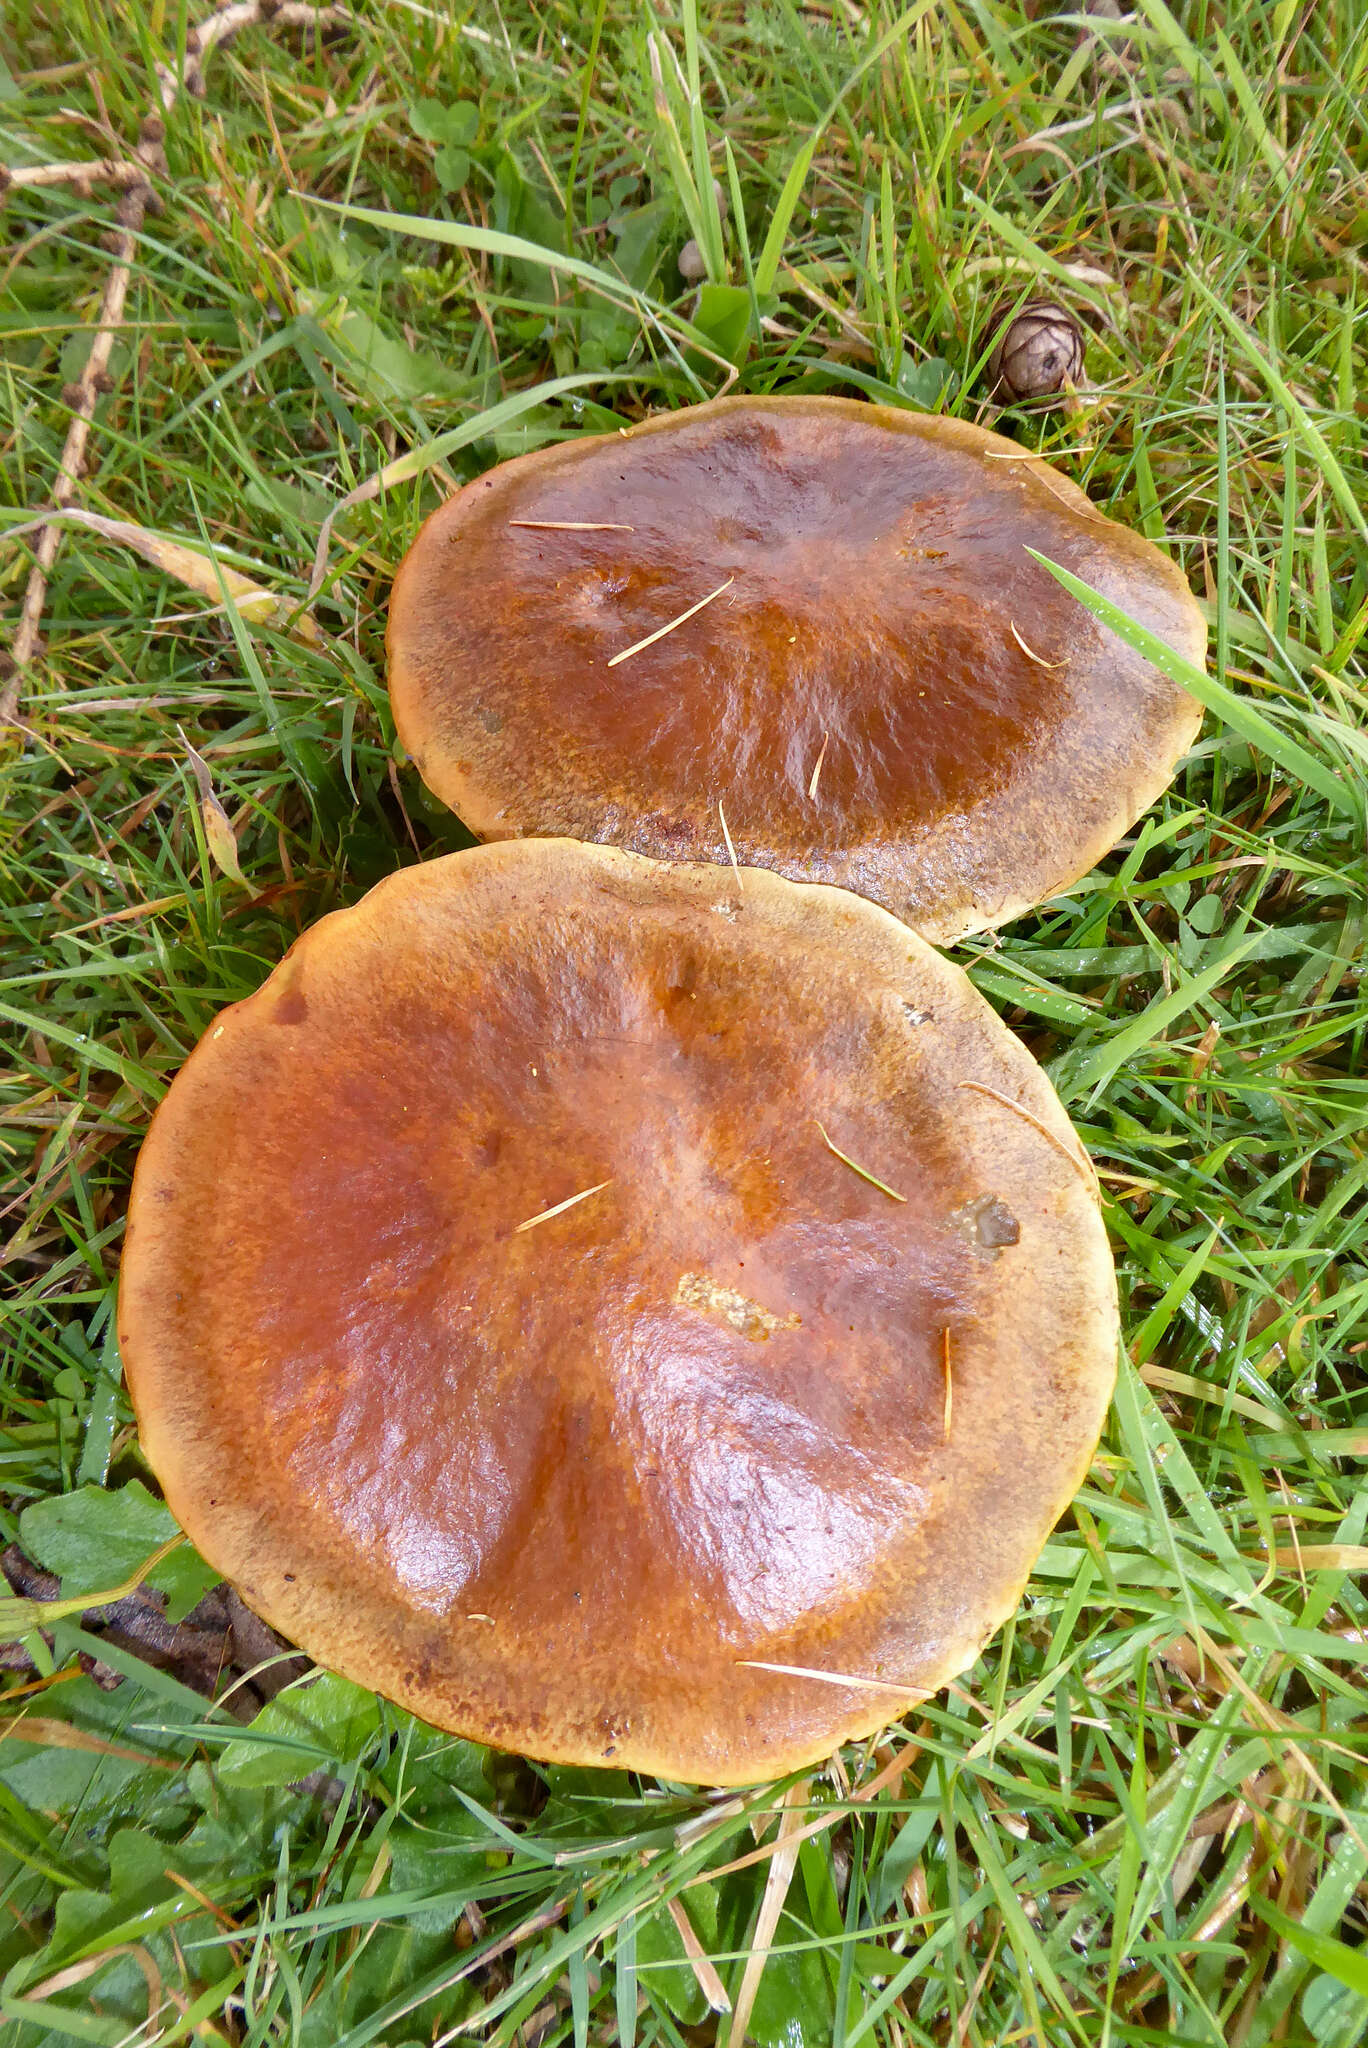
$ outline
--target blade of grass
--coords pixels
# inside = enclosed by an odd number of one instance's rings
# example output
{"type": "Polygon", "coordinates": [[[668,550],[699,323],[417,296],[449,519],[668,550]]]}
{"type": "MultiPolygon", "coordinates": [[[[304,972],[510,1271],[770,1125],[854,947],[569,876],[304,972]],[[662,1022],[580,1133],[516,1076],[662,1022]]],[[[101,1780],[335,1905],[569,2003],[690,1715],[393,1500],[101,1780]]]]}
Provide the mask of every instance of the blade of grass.
{"type": "Polygon", "coordinates": [[[1295,780],[1306,783],[1344,815],[1357,818],[1362,808],[1361,798],[1348,788],[1339,772],[1329,768],[1241,697],[1193,663],[1087,583],[1029,546],[1025,551],[1091,613],[1155,667],[1181,685],[1251,745],[1258,748],[1295,780]]]}

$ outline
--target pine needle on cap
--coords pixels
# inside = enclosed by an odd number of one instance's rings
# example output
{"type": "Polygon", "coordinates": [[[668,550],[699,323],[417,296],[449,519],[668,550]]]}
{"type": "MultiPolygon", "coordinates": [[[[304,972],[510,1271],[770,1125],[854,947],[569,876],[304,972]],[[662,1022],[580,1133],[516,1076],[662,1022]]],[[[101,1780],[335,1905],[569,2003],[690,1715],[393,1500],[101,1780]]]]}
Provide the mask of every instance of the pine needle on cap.
{"type": "Polygon", "coordinates": [[[825,1144],[831,1153],[861,1178],[896,1202],[904,1205],[907,1198],[894,1190],[872,1173],[860,1165],[833,1142],[820,1120],[814,1119],[825,1144]]]}
{"type": "Polygon", "coordinates": [[[1048,670],[1058,670],[1068,665],[1066,661],[1049,661],[1037,653],[1030,647],[1012,621],[1009,621],[1009,628],[1018,646],[1030,661],[1048,670]]]}
{"type": "Polygon", "coordinates": [[[820,749],[813,769],[808,788],[808,795],[810,800],[816,797],[819,779],[829,740],[829,733],[824,733],[820,749]]]}
{"type": "Polygon", "coordinates": [[[612,668],[652,645],[685,623],[727,590],[735,581],[734,574],[695,604],[663,626],[609,659],[607,666],[612,668]]]}
{"type": "Polygon", "coordinates": [[[760,1670],[784,1676],[793,1676],[859,1690],[870,1691],[894,1698],[904,1698],[910,1688],[840,1672],[754,1660],[736,1660],[739,1667],[760,1670]]]}
{"type": "Polygon", "coordinates": [[[942,1351],[944,1386],[943,1432],[945,1439],[949,1439],[951,1432],[953,1404],[953,1390],[951,1348],[951,1332],[949,1326],[945,1326],[942,1331],[942,1351]]]}
{"type": "Polygon", "coordinates": [[[960,1087],[985,1096],[1018,1115],[1034,1129],[1081,1174],[1096,1200],[1101,1201],[1101,1191],[1096,1170],[1090,1157],[1084,1152],[1080,1143],[1077,1150],[1072,1149],[1054,1132],[1022,1104],[984,1083],[973,1081],[962,1081],[960,1087]]]}
{"type": "Polygon", "coordinates": [[[1048,467],[1043,469],[1035,469],[1027,472],[1031,479],[1045,487],[1056,499],[1077,516],[1093,523],[1113,525],[1105,515],[1092,509],[1086,510],[1064,494],[1059,485],[1067,481],[1062,478],[1056,479],[1048,467]]]}
{"type": "Polygon", "coordinates": [[[561,1214],[611,1185],[611,1178],[581,1191],[521,1222],[515,1228],[513,1234],[520,1234],[561,1214]]]}
{"type": "Polygon", "coordinates": [[[590,532],[607,531],[636,532],[634,526],[612,522],[566,521],[525,519],[514,519],[507,522],[510,527],[535,530],[590,532]]]}
{"type": "Polygon", "coordinates": [[[717,808],[728,855],[733,869],[737,885],[738,896],[745,894],[737,858],[721,800],[719,800],[717,808]]]}

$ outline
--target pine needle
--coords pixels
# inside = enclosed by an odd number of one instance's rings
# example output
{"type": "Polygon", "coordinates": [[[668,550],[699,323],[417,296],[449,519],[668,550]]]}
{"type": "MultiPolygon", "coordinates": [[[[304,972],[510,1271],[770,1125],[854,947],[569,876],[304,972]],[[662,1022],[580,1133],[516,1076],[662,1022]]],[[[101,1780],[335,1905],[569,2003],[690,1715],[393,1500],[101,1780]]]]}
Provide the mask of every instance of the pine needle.
{"type": "Polygon", "coordinates": [[[1029,1124],[1080,1173],[1096,1199],[1100,1202],[1101,1196],[1100,1184],[1092,1161],[1079,1145],[1076,1151],[1068,1146],[1060,1137],[1023,1105],[985,1083],[965,1081],[958,1084],[963,1088],[986,1096],[1016,1114],[1029,1124]]]}
{"type": "Polygon", "coordinates": [[[1049,661],[1037,653],[1030,647],[1012,621],[1009,621],[1009,628],[1020,649],[1031,662],[1048,670],[1058,670],[1068,665],[1066,661],[1049,661]]]}
{"type": "Polygon", "coordinates": [[[808,1667],[802,1667],[756,1660],[737,1660],[738,1667],[760,1670],[780,1675],[800,1677],[837,1686],[874,1692],[896,1699],[905,1698],[911,1688],[854,1675],[808,1667]]]}
{"type": "Polygon", "coordinates": [[[634,526],[612,522],[566,521],[525,519],[514,519],[507,522],[510,527],[533,530],[591,532],[606,531],[635,532],[634,526]]]}
{"type": "Polygon", "coordinates": [[[815,799],[817,793],[818,783],[829,740],[829,733],[824,733],[820,749],[813,769],[808,788],[809,799],[815,799]]]}
{"type": "Polygon", "coordinates": [[[905,1204],[907,1198],[890,1187],[875,1175],[859,1164],[833,1142],[820,1120],[814,1119],[825,1144],[832,1154],[864,1180],[897,1203],[905,1204]]]}
{"type": "Polygon", "coordinates": [[[721,800],[719,799],[717,809],[730,862],[733,868],[739,897],[745,893],[736,853],[721,800]]]}
{"type": "Polygon", "coordinates": [[[652,645],[687,622],[729,588],[735,581],[734,574],[703,598],[668,623],[609,659],[607,666],[613,668],[652,645]]]}
{"type": "Polygon", "coordinates": [[[579,1192],[525,1220],[516,1226],[513,1234],[520,1234],[561,1214],[612,1184],[611,1178],[579,1192]]]}

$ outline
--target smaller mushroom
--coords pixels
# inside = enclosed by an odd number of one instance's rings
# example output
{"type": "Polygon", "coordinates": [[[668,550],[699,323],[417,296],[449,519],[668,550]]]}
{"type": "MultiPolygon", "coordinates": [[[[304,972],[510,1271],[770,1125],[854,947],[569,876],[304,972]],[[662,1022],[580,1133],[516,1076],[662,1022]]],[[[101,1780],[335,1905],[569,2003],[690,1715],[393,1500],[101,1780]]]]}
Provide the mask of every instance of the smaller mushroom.
{"type": "Polygon", "coordinates": [[[800,879],[833,881],[883,903],[935,944],[1003,923],[1068,887],[1099,860],[1166,784],[1201,723],[1201,704],[1105,630],[1026,551],[1060,562],[1195,663],[1203,658],[1207,627],[1178,566],[1143,538],[1102,517],[1075,483],[1011,441],[964,422],[834,397],[728,397],[520,456],[477,479],[430,517],[395,577],[388,633],[391,696],[399,733],[428,786],[482,839],[548,835],[620,843],[663,859],[764,866],[800,879]]]}
{"type": "Polygon", "coordinates": [[[677,264],[680,275],[689,284],[700,282],[706,275],[706,262],[698,242],[692,238],[684,244],[679,253],[677,264]]]}
{"type": "Polygon", "coordinates": [[[1036,297],[1014,311],[1000,306],[993,316],[994,345],[985,369],[990,392],[1003,403],[1049,398],[1077,387],[1083,374],[1084,342],[1081,328],[1070,313],[1054,301],[1036,297]]]}

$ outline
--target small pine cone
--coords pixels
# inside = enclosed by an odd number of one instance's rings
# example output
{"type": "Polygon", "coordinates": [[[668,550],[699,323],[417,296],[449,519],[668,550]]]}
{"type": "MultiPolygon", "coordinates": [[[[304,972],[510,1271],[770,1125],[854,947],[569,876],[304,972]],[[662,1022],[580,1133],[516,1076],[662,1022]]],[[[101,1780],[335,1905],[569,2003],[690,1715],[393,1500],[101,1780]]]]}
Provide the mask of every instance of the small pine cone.
{"type": "Polygon", "coordinates": [[[1080,383],[1083,369],[1084,341],[1081,328],[1069,312],[1052,300],[1034,298],[1016,310],[1010,304],[999,309],[992,322],[994,345],[986,367],[986,377],[991,393],[1002,403],[1049,398],[1080,383]]]}

